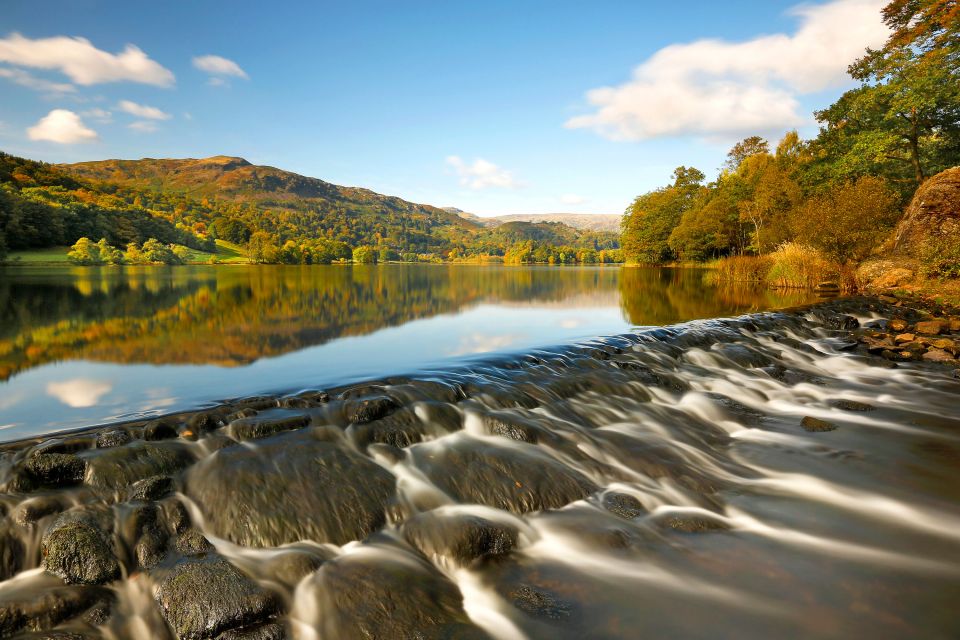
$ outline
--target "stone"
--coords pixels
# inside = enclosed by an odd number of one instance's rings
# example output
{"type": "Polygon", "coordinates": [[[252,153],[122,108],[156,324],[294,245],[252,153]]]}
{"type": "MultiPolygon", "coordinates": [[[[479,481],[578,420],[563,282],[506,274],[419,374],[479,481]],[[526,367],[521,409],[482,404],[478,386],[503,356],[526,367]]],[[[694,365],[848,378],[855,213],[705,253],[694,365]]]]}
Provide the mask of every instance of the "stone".
{"type": "Polygon", "coordinates": [[[120,428],[110,428],[99,432],[97,437],[96,444],[97,448],[108,448],[120,446],[127,444],[133,439],[130,434],[126,429],[120,428]]]}
{"type": "Polygon", "coordinates": [[[371,549],[338,557],[323,566],[310,581],[308,589],[298,589],[298,597],[313,596],[318,606],[319,636],[323,638],[416,639],[456,638],[462,640],[489,640],[489,636],[473,624],[463,609],[463,599],[457,586],[428,563],[413,557],[398,557],[398,552],[371,549]]]}
{"type": "Polygon", "coordinates": [[[900,318],[896,318],[889,321],[889,329],[892,331],[901,332],[906,330],[909,326],[906,320],[900,318]]]}
{"type": "Polygon", "coordinates": [[[150,501],[159,499],[170,493],[174,490],[174,486],[173,479],[168,476],[154,476],[136,482],[128,489],[127,496],[128,500],[150,501]]]}
{"type": "Polygon", "coordinates": [[[512,590],[508,595],[511,602],[515,607],[532,616],[556,621],[569,617],[572,606],[548,591],[531,585],[523,584],[512,590]]]}
{"type": "Polygon", "coordinates": [[[115,490],[128,487],[140,480],[154,476],[171,475],[190,465],[195,459],[185,443],[177,442],[135,442],[127,446],[102,450],[95,450],[87,460],[86,484],[99,488],[115,490]]]}
{"type": "Polygon", "coordinates": [[[382,418],[400,408],[400,404],[395,400],[388,396],[381,396],[377,397],[357,400],[349,400],[344,407],[345,414],[349,422],[361,424],[382,418]]]}
{"type": "Polygon", "coordinates": [[[823,432],[832,431],[838,429],[837,425],[827,421],[812,417],[806,416],[801,420],[801,425],[807,432],[823,432]]]}
{"type": "Polygon", "coordinates": [[[916,340],[916,335],[912,333],[903,333],[895,336],[895,342],[898,344],[910,342],[916,340]]]}
{"type": "Polygon", "coordinates": [[[460,502],[481,504],[517,513],[521,513],[561,507],[586,497],[598,489],[591,481],[574,469],[541,452],[535,446],[523,444],[502,447],[472,438],[462,438],[438,448],[429,443],[412,447],[415,464],[440,489],[460,502]]]}
{"type": "Polygon", "coordinates": [[[844,411],[861,412],[871,411],[875,410],[875,407],[869,404],[847,399],[839,399],[830,402],[830,406],[844,411]]]}
{"type": "Polygon", "coordinates": [[[284,627],[278,623],[270,623],[259,626],[243,628],[244,629],[232,629],[218,635],[215,640],[286,640],[288,636],[284,627]]]}
{"type": "Polygon", "coordinates": [[[143,433],[143,439],[149,441],[156,441],[177,438],[179,434],[175,425],[163,419],[158,419],[150,422],[145,425],[143,433]]]}
{"type": "Polygon", "coordinates": [[[917,333],[929,335],[936,335],[941,333],[944,331],[946,324],[941,320],[929,320],[916,323],[915,328],[917,333]]]}
{"type": "Polygon", "coordinates": [[[252,446],[234,446],[223,449],[192,467],[185,478],[185,493],[193,499],[204,513],[211,533],[245,546],[274,546],[304,540],[342,545],[349,541],[362,539],[384,526],[386,506],[395,494],[395,479],[389,472],[371,460],[335,443],[321,439],[310,429],[280,434],[259,440],[252,446]]]}
{"type": "Polygon", "coordinates": [[[419,514],[404,523],[401,530],[405,539],[429,558],[433,556],[442,556],[460,563],[467,563],[478,559],[506,554],[515,548],[518,538],[518,530],[515,526],[498,522],[473,514],[440,509],[419,514]]]}
{"type": "Polygon", "coordinates": [[[176,547],[177,551],[184,555],[199,555],[211,552],[215,549],[213,546],[199,530],[191,528],[187,530],[178,536],[176,542],[176,547]]]}
{"type": "Polygon", "coordinates": [[[120,568],[107,533],[100,528],[100,524],[95,516],[81,511],[71,511],[61,515],[44,534],[41,543],[44,570],[62,577],[69,584],[103,584],[120,576],[120,568]]]}
{"type": "Polygon", "coordinates": [[[953,363],[955,360],[951,354],[944,350],[940,349],[932,349],[921,355],[924,361],[940,363],[953,363]]]}
{"type": "Polygon", "coordinates": [[[155,595],[162,615],[180,640],[197,640],[214,637],[228,630],[240,628],[265,621],[279,611],[277,599],[262,588],[222,557],[213,556],[202,560],[190,560],[179,564],[163,578],[155,595]]]}
{"type": "Polygon", "coordinates": [[[115,598],[108,589],[88,586],[58,586],[45,589],[39,593],[26,589],[21,592],[10,590],[0,598],[0,636],[8,637],[22,630],[47,631],[66,621],[80,616],[91,609],[99,607],[109,610],[115,598]]]}
{"type": "Polygon", "coordinates": [[[310,417],[306,415],[285,415],[277,417],[265,417],[261,416],[241,418],[230,423],[227,430],[228,434],[236,440],[250,440],[263,438],[278,433],[303,428],[310,424],[310,417]]]}
{"type": "Polygon", "coordinates": [[[73,454],[57,453],[35,453],[26,461],[25,470],[29,476],[42,486],[59,487],[74,485],[83,482],[87,466],[86,460],[73,454]]]}
{"type": "Polygon", "coordinates": [[[604,495],[601,503],[605,509],[624,519],[631,520],[646,513],[646,511],[641,502],[634,497],[627,494],[613,492],[609,492],[604,495]]]}
{"type": "Polygon", "coordinates": [[[940,242],[960,236],[960,167],[953,167],[928,178],[917,189],[903,217],[897,226],[894,237],[893,248],[894,252],[913,256],[921,255],[932,239],[940,242]]]}
{"type": "Polygon", "coordinates": [[[187,421],[186,426],[189,431],[198,436],[213,431],[221,426],[221,421],[219,416],[213,413],[207,412],[199,412],[192,415],[187,421]]]}
{"type": "Polygon", "coordinates": [[[9,526],[4,525],[0,530],[0,581],[6,580],[17,574],[22,568],[25,552],[25,547],[20,537],[15,529],[9,526]]]}
{"type": "Polygon", "coordinates": [[[662,528],[685,533],[699,533],[728,530],[730,526],[719,517],[704,513],[667,512],[657,515],[654,519],[655,524],[662,528]]]}

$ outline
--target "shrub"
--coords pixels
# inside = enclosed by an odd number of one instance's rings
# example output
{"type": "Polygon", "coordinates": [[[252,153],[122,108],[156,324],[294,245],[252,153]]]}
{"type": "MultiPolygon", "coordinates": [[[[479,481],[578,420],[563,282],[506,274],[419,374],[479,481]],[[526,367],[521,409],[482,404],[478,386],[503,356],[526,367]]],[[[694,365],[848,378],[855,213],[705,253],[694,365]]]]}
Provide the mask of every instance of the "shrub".
{"type": "Polygon", "coordinates": [[[825,281],[838,279],[841,275],[839,265],[830,261],[821,251],[811,246],[793,242],[781,244],[770,256],[772,263],[767,278],[768,283],[776,287],[791,288],[812,288],[825,281]]]}
{"type": "Polygon", "coordinates": [[[960,237],[946,237],[929,240],[921,250],[919,257],[920,267],[919,271],[924,277],[941,279],[960,278],[960,237]]]}
{"type": "Polygon", "coordinates": [[[754,256],[732,256],[718,259],[714,264],[716,280],[727,282],[765,282],[773,262],[768,256],[761,257],[754,256]]]}

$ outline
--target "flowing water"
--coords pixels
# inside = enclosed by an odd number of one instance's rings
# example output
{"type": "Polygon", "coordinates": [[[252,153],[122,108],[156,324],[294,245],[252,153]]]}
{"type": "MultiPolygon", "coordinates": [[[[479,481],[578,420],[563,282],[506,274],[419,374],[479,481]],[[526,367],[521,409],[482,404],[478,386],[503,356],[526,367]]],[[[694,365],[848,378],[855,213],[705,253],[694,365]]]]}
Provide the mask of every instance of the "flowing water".
{"type": "MultiPolygon", "coordinates": [[[[873,300],[840,300],[809,310],[759,314],[624,331],[616,335],[419,370],[415,375],[236,401],[200,412],[5,446],[0,467],[4,519],[0,534],[0,631],[58,626],[86,638],[234,638],[955,638],[960,636],[960,382],[950,368],[916,363],[892,364],[861,351],[851,337],[849,313],[862,323],[905,312],[873,300]],[[67,586],[44,567],[103,586],[67,586]],[[822,431],[804,429],[804,417],[826,421],[822,431]]],[[[658,324],[631,315],[631,302],[619,300],[633,324],[658,324]]],[[[684,302],[697,310],[715,303],[693,297],[684,302]]],[[[617,274],[619,291],[633,276],[617,274]]]]}

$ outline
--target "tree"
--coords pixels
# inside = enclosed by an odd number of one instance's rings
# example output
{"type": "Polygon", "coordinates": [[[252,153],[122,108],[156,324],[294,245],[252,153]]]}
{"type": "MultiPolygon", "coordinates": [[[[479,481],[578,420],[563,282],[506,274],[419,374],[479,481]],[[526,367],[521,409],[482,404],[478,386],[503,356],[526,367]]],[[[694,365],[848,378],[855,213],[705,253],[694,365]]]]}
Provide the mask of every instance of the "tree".
{"type": "Polygon", "coordinates": [[[75,264],[87,266],[103,264],[100,254],[98,245],[86,237],[81,237],[72,247],[67,257],[69,261],[75,264]]]}
{"type": "Polygon", "coordinates": [[[361,264],[376,264],[378,259],[378,254],[375,248],[367,245],[359,246],[353,249],[352,257],[354,262],[361,264]]]}
{"type": "Polygon", "coordinates": [[[867,176],[835,187],[828,192],[811,198],[798,208],[794,215],[793,227],[797,239],[822,251],[831,258],[842,264],[859,261],[867,257],[870,253],[892,230],[900,215],[897,195],[881,177],[867,176]]]}
{"type": "Polygon", "coordinates": [[[669,244],[670,234],[679,223],[683,215],[692,205],[695,198],[705,190],[702,184],[705,177],[698,169],[681,166],[676,169],[673,174],[674,181],[672,185],[637,197],[625,213],[622,223],[621,244],[628,261],[649,264],[667,262],[675,256],[669,244]]]}
{"type": "Polygon", "coordinates": [[[101,238],[101,240],[96,244],[99,255],[100,262],[104,264],[111,264],[116,265],[121,263],[123,259],[123,255],[121,251],[109,245],[105,238],[101,238]]]}
{"type": "Polygon", "coordinates": [[[725,167],[732,171],[736,171],[744,160],[749,157],[759,154],[769,154],[769,145],[767,141],[759,136],[751,136],[733,145],[735,146],[728,153],[725,167]]]}
{"type": "Polygon", "coordinates": [[[247,244],[247,256],[250,262],[257,264],[267,264],[277,262],[279,250],[277,246],[275,237],[270,233],[263,231],[257,231],[251,235],[247,244]]]}
{"type": "Polygon", "coordinates": [[[960,43],[956,2],[944,0],[894,0],[884,10],[885,21],[895,31],[884,47],[876,50],[868,49],[866,54],[849,67],[849,74],[861,84],[846,93],[832,106],[815,114],[824,127],[817,141],[819,156],[828,176],[844,180],[867,174],[881,175],[900,186],[906,196],[928,176],[960,162],[960,43]]]}

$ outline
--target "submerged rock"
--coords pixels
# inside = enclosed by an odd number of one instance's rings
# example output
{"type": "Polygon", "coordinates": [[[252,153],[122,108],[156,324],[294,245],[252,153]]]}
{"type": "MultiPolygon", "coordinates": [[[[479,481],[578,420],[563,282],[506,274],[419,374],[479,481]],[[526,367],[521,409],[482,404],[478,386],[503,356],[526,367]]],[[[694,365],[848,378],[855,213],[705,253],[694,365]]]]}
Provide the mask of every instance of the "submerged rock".
{"type": "Polygon", "coordinates": [[[160,583],[156,596],[163,617],[181,640],[196,640],[215,637],[227,630],[243,627],[266,620],[279,611],[278,602],[273,595],[265,591],[226,560],[220,557],[214,557],[203,560],[191,560],[177,565],[160,583]]]}
{"type": "Polygon", "coordinates": [[[516,547],[519,532],[517,527],[488,519],[481,516],[468,513],[446,512],[441,509],[420,514],[405,522],[402,528],[402,534],[408,542],[427,556],[444,556],[457,562],[464,563],[490,556],[502,555],[510,552],[516,547]]]}
{"type": "Polygon", "coordinates": [[[156,441],[177,438],[179,434],[175,425],[163,419],[158,419],[150,422],[145,425],[143,433],[143,439],[149,441],[156,441]]]}
{"type": "Polygon", "coordinates": [[[399,557],[395,551],[376,550],[345,555],[325,564],[311,581],[309,593],[316,599],[319,609],[317,621],[322,637],[383,639],[454,638],[464,640],[489,640],[489,636],[471,622],[463,609],[462,597],[456,586],[429,564],[410,557],[399,557]]]}
{"type": "Polygon", "coordinates": [[[579,472],[563,464],[532,446],[519,444],[514,447],[500,447],[472,438],[463,437],[439,446],[433,443],[413,447],[413,453],[416,464],[440,489],[463,503],[476,503],[520,513],[560,507],[586,497],[598,488],[579,472]]]}
{"type": "Polygon", "coordinates": [[[108,448],[120,446],[127,444],[133,439],[130,434],[126,429],[120,428],[110,428],[102,431],[98,434],[96,442],[97,448],[108,448]]]}
{"type": "Polygon", "coordinates": [[[126,446],[92,452],[87,462],[86,484],[94,487],[115,490],[130,486],[140,480],[155,476],[170,475],[188,466],[195,460],[185,443],[154,443],[136,442],[126,446]]]}
{"type": "Polygon", "coordinates": [[[115,597],[110,591],[101,587],[77,586],[56,586],[39,592],[29,589],[0,596],[0,635],[7,637],[20,631],[26,630],[37,632],[49,630],[66,621],[77,617],[94,608],[105,609],[108,613],[115,597]]]}
{"type": "Polygon", "coordinates": [[[394,493],[394,478],[390,473],[369,459],[329,441],[320,440],[309,430],[282,434],[261,440],[254,446],[233,446],[219,451],[191,469],[186,478],[186,493],[197,502],[206,515],[208,524],[217,535],[247,546],[274,546],[302,540],[340,544],[365,537],[384,526],[386,505],[394,493]]]}
{"type": "Polygon", "coordinates": [[[830,422],[809,416],[805,416],[801,421],[801,425],[807,432],[824,432],[836,430],[838,426],[830,422]]]}
{"type": "Polygon", "coordinates": [[[73,454],[59,453],[38,453],[31,456],[25,464],[25,470],[32,479],[42,486],[59,487],[78,484],[83,481],[87,466],[85,460],[73,454]]]}

